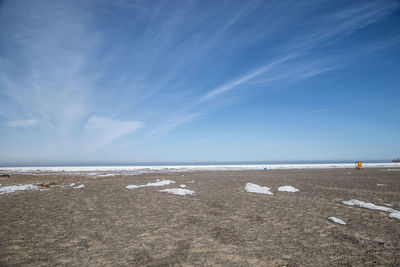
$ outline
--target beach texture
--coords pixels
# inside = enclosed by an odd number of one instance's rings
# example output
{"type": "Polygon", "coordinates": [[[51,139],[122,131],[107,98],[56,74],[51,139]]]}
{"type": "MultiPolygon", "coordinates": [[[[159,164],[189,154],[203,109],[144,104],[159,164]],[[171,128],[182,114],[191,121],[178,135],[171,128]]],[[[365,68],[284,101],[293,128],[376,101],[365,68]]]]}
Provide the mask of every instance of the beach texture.
{"type": "Polygon", "coordinates": [[[400,210],[400,169],[326,169],[318,170],[215,171],[129,175],[40,174],[32,175],[14,175],[0,178],[0,266],[190,266],[194,265],[205,266],[369,266],[375,265],[400,266],[400,218],[395,211],[391,217],[390,210],[400,210]],[[25,190],[10,192],[12,185],[25,185],[25,190]]]}

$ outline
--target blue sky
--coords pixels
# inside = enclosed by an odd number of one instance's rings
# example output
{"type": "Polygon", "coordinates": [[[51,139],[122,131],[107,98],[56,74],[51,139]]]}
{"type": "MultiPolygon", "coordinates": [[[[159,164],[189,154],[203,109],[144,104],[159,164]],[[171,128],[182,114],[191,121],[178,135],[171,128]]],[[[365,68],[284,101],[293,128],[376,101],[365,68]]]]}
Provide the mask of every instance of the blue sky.
{"type": "Polygon", "coordinates": [[[392,0],[366,1],[155,1],[108,1],[104,0],[82,1],[5,1],[0,1],[0,164],[8,164],[74,162],[170,162],[217,161],[357,160],[390,159],[400,156],[400,2],[392,0]]]}

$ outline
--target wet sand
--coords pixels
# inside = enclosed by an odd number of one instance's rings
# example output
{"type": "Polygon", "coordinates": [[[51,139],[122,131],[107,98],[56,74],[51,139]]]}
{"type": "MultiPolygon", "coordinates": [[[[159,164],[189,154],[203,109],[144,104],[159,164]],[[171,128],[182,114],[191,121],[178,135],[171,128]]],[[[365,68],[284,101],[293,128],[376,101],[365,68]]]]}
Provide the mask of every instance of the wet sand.
{"type": "Polygon", "coordinates": [[[43,175],[13,175],[9,178],[0,177],[1,186],[20,184],[41,183],[48,191],[24,191],[0,195],[0,266],[9,266],[170,266],[214,265],[227,266],[362,266],[371,265],[400,266],[400,220],[388,218],[388,213],[342,205],[343,200],[356,199],[377,204],[390,203],[395,210],[400,210],[400,170],[366,169],[359,171],[352,169],[330,169],[326,170],[292,170],[172,173],[101,177],[82,175],[49,174],[43,175]],[[163,187],[148,187],[128,190],[124,187],[131,184],[145,184],[164,178],[177,182],[163,187]],[[247,193],[244,189],[247,182],[270,187],[274,195],[247,193]],[[176,188],[181,184],[185,184],[187,189],[196,191],[196,195],[178,196],[158,191],[167,188],[176,188]],[[289,184],[301,190],[296,193],[277,192],[277,187],[289,184]],[[329,215],[344,220],[347,224],[343,226],[329,221],[329,215]],[[67,186],[72,182],[85,184],[85,188],[77,189],[67,186]],[[384,183],[388,186],[376,186],[384,183]]]}

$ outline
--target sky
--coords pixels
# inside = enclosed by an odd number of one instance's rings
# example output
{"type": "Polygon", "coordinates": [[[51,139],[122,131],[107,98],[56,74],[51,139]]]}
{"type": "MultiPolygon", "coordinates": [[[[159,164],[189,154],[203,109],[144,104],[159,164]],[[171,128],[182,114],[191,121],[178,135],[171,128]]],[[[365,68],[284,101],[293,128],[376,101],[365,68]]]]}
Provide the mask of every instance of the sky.
{"type": "Polygon", "coordinates": [[[328,1],[321,0],[299,1],[229,1],[93,0],[44,1],[0,0],[0,164],[91,163],[100,162],[109,163],[248,161],[389,160],[400,156],[400,2],[393,0],[328,1]]]}

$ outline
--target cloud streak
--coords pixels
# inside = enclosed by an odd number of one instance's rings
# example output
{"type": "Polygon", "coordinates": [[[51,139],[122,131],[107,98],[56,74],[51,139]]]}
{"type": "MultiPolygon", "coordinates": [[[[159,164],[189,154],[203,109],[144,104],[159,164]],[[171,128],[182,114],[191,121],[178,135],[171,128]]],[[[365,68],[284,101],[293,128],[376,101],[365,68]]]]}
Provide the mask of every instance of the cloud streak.
{"type": "Polygon", "coordinates": [[[26,120],[21,120],[7,121],[5,124],[5,126],[10,127],[28,127],[33,126],[38,124],[39,123],[35,120],[33,119],[30,119],[26,120]]]}
{"type": "Polygon", "coordinates": [[[138,121],[123,121],[106,117],[92,116],[87,121],[84,127],[84,133],[87,137],[90,142],[88,142],[91,146],[98,147],[103,146],[112,142],[120,137],[138,130],[143,127],[143,123],[138,121]]]}

